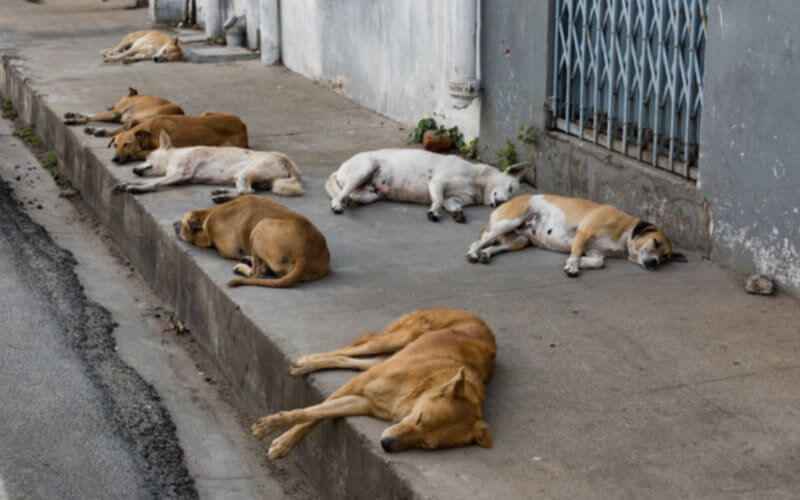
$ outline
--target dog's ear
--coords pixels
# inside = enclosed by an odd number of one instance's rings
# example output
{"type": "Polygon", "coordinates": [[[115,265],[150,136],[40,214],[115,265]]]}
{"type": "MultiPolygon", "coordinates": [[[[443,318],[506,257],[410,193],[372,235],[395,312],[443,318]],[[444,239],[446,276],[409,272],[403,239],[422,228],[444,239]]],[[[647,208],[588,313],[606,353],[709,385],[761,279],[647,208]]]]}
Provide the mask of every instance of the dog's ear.
{"type": "Polygon", "coordinates": [[[519,178],[524,174],[531,165],[529,162],[522,162],[511,165],[503,172],[509,175],[519,178]]]}
{"type": "Polygon", "coordinates": [[[442,387],[442,394],[448,396],[458,399],[465,397],[465,371],[464,367],[461,367],[455,376],[442,387]]]}
{"type": "Polygon", "coordinates": [[[688,259],[685,254],[678,252],[673,252],[670,256],[670,262],[688,263],[688,259]]]}
{"type": "Polygon", "coordinates": [[[152,134],[150,131],[144,130],[139,130],[135,132],[135,137],[142,149],[148,149],[151,140],[152,134]]]}
{"type": "Polygon", "coordinates": [[[180,41],[178,36],[175,36],[173,39],[173,43],[177,46],[181,45],[180,44],[180,41]]]}
{"type": "Polygon", "coordinates": [[[658,231],[655,225],[651,223],[644,220],[640,220],[632,231],[631,238],[636,238],[645,234],[651,232],[658,231]]]}
{"type": "Polygon", "coordinates": [[[137,96],[138,94],[138,90],[136,89],[137,88],[129,87],[129,92],[128,96],[130,97],[137,96]]]}
{"type": "Polygon", "coordinates": [[[474,437],[476,444],[484,448],[491,448],[493,445],[493,440],[487,424],[484,420],[480,420],[475,423],[474,430],[474,437]]]}
{"type": "Polygon", "coordinates": [[[169,135],[166,131],[162,129],[159,136],[159,149],[169,149],[173,147],[171,139],[169,135]]]}
{"type": "Polygon", "coordinates": [[[203,222],[199,220],[194,218],[190,218],[187,222],[189,228],[193,233],[202,230],[203,226],[203,222]]]}

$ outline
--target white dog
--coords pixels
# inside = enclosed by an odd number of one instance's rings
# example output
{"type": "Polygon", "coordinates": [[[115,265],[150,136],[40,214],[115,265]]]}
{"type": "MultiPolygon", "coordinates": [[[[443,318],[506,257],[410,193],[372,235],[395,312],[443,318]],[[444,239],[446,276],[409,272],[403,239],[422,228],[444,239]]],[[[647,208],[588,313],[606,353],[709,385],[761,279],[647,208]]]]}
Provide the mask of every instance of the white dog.
{"type": "Polygon", "coordinates": [[[269,189],[276,194],[286,196],[298,196],[304,193],[301,181],[301,173],[295,164],[285,154],[274,152],[262,152],[234,147],[212,147],[204,146],[180,148],[173,148],[168,134],[162,130],[159,140],[161,146],[148,155],[147,161],[133,170],[136,175],[146,177],[160,177],[154,180],[119,184],[113,189],[118,192],[144,193],[155,191],[162,187],[189,183],[217,185],[235,185],[235,190],[216,190],[212,192],[212,198],[215,203],[221,203],[243,194],[254,193],[254,187],[269,189]]]}
{"type": "Polygon", "coordinates": [[[436,223],[440,218],[442,208],[452,216],[456,222],[462,223],[466,221],[462,207],[478,204],[497,206],[511,198],[519,189],[521,177],[527,168],[527,164],[517,164],[509,167],[505,173],[489,165],[472,163],[454,155],[443,155],[415,149],[386,149],[357,154],[345,162],[331,175],[326,183],[326,189],[332,200],[331,207],[334,213],[340,214],[348,201],[363,204],[372,203],[381,199],[429,204],[428,218],[436,223]]]}

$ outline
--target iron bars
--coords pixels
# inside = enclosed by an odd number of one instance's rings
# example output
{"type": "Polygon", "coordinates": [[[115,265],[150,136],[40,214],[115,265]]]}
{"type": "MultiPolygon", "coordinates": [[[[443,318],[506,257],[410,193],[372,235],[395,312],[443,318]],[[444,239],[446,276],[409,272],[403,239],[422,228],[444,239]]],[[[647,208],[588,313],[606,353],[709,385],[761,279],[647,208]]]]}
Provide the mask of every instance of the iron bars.
{"type": "Polygon", "coordinates": [[[691,180],[696,180],[700,120],[703,102],[703,76],[708,0],[555,0],[552,116],[554,128],[643,161],[691,180]]]}

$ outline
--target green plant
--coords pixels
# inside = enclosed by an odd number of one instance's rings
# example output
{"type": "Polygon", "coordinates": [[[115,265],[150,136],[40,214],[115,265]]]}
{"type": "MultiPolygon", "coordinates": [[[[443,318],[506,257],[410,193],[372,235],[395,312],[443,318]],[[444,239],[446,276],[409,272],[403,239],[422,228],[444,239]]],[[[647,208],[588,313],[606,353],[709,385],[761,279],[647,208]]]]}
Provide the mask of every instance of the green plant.
{"type": "Polygon", "coordinates": [[[36,134],[34,130],[30,127],[23,127],[15,130],[14,135],[22,140],[30,146],[38,146],[42,144],[41,140],[36,134]]]}
{"type": "Polygon", "coordinates": [[[540,143],[540,131],[536,127],[530,126],[521,126],[518,132],[518,140],[532,148],[538,147],[540,143]]]}
{"type": "Polygon", "coordinates": [[[506,140],[506,145],[497,152],[498,167],[504,172],[509,167],[519,162],[515,143],[510,140],[506,140]]]}
{"type": "Polygon", "coordinates": [[[53,151],[48,151],[42,160],[42,166],[55,177],[58,175],[56,170],[58,165],[58,159],[56,153],[53,151]]]}
{"type": "Polygon", "coordinates": [[[6,119],[13,120],[17,118],[17,114],[14,108],[11,100],[6,98],[2,102],[2,118],[6,119]]]}
{"type": "Polygon", "coordinates": [[[459,148],[459,152],[464,158],[472,160],[478,160],[480,155],[478,138],[474,138],[459,148]]]}
{"type": "Polygon", "coordinates": [[[412,144],[417,143],[422,143],[425,132],[432,130],[437,130],[437,124],[435,118],[424,118],[419,121],[414,129],[410,133],[408,139],[408,143],[412,144]]]}

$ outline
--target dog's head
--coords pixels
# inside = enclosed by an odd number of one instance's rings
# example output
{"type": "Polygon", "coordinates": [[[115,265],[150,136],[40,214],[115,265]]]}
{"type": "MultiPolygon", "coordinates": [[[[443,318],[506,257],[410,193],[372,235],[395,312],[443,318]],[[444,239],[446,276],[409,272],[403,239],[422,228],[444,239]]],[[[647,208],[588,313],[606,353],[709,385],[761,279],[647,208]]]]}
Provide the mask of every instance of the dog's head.
{"type": "Polygon", "coordinates": [[[182,240],[197,246],[204,247],[211,246],[205,230],[205,222],[209,213],[208,209],[188,211],[179,222],[175,222],[173,227],[177,236],[182,240]]]}
{"type": "Polygon", "coordinates": [[[168,62],[181,61],[183,58],[183,52],[178,37],[174,37],[167,43],[160,48],[153,58],[153,61],[157,63],[164,62],[168,62]]]}
{"type": "Polygon", "coordinates": [[[160,176],[166,175],[173,147],[170,137],[165,130],[161,130],[159,137],[159,144],[158,148],[149,153],[145,162],[132,170],[135,175],[143,177],[160,176]]]}
{"type": "Polygon", "coordinates": [[[107,108],[110,112],[116,109],[124,109],[129,107],[129,102],[136,98],[139,94],[137,89],[129,86],[129,92],[127,96],[124,96],[117,101],[114,106],[107,108]]]}
{"type": "Polygon", "coordinates": [[[381,444],[386,452],[395,452],[413,448],[433,449],[463,446],[474,444],[488,448],[492,446],[492,440],[487,424],[482,417],[480,403],[471,399],[467,393],[465,371],[463,366],[452,379],[443,385],[432,389],[420,396],[411,413],[398,423],[386,429],[382,435],[381,444]]]}
{"type": "Polygon", "coordinates": [[[520,190],[520,182],[525,173],[530,166],[530,163],[518,163],[507,168],[504,172],[491,168],[491,173],[485,187],[484,196],[484,204],[489,205],[494,208],[511,199],[520,190]]]}
{"type": "Polygon", "coordinates": [[[640,220],[632,231],[628,244],[628,259],[651,271],[655,270],[662,264],[669,261],[684,262],[688,262],[684,254],[673,252],[671,242],[663,232],[653,224],[646,221],[640,220]]]}
{"type": "Polygon", "coordinates": [[[130,130],[125,130],[112,137],[107,147],[115,147],[115,154],[112,161],[118,164],[123,164],[132,161],[138,161],[145,160],[149,152],[154,149],[152,133],[137,127],[130,130]]]}

